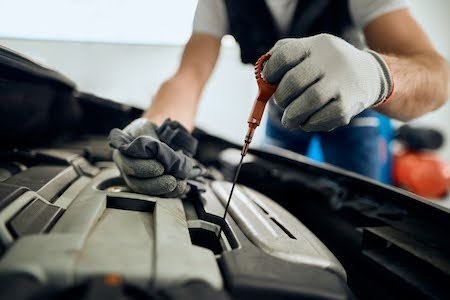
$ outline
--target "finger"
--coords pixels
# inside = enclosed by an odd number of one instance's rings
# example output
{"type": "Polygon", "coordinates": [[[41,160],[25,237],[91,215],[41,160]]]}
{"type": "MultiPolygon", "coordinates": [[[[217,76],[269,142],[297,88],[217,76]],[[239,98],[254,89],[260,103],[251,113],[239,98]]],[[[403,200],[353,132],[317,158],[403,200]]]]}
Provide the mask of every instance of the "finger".
{"type": "Polygon", "coordinates": [[[125,175],[124,178],[127,184],[133,191],[144,194],[156,196],[167,194],[173,191],[177,188],[177,179],[170,175],[164,175],[152,178],[141,178],[125,175]]]}
{"type": "Polygon", "coordinates": [[[269,52],[271,56],[264,66],[262,73],[263,78],[270,83],[277,83],[281,80],[285,73],[297,65],[306,58],[309,54],[309,50],[304,43],[303,43],[298,39],[285,39],[278,41],[275,45],[269,52]]]}
{"type": "Polygon", "coordinates": [[[163,195],[165,197],[170,198],[174,198],[179,197],[185,194],[189,191],[189,187],[186,180],[179,180],[178,179],[176,188],[173,191],[163,195]]]}
{"type": "Polygon", "coordinates": [[[128,157],[145,160],[150,159],[158,161],[164,168],[164,172],[181,179],[187,178],[189,174],[196,164],[195,160],[189,157],[180,151],[175,151],[166,144],[149,136],[140,136],[132,141],[132,142],[119,148],[120,153],[128,157]]]}
{"type": "Polygon", "coordinates": [[[307,58],[303,61],[287,72],[280,82],[275,92],[274,96],[274,100],[276,104],[282,108],[286,108],[292,101],[298,97],[308,88],[319,81],[323,75],[319,67],[311,60],[307,58]]]}
{"type": "Polygon", "coordinates": [[[337,86],[331,82],[322,78],[321,80],[307,88],[300,96],[295,99],[288,105],[283,114],[282,121],[283,126],[291,129],[298,128],[304,124],[311,116],[320,110],[331,101],[338,98],[339,94],[337,86]]]}
{"type": "Polygon", "coordinates": [[[120,153],[118,150],[113,150],[113,159],[119,167],[124,174],[142,178],[150,178],[162,175],[164,172],[164,168],[162,164],[156,160],[152,159],[141,159],[129,157],[120,153]]]}
{"type": "Polygon", "coordinates": [[[345,103],[339,99],[330,102],[319,111],[311,116],[307,122],[300,127],[306,131],[330,131],[338,127],[348,125],[353,115],[351,112],[351,108],[345,107],[345,103]]]}

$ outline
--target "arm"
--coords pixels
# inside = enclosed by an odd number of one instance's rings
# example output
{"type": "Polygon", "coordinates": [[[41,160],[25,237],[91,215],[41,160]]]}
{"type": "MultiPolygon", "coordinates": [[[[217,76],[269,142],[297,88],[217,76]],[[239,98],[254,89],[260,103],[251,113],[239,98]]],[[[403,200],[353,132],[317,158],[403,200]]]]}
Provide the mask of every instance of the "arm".
{"type": "Polygon", "coordinates": [[[210,35],[194,33],[186,45],[179,68],[173,76],[162,84],[158,92],[154,97],[151,106],[144,112],[144,117],[159,125],[167,118],[178,121],[191,131],[194,126],[194,120],[202,90],[213,70],[220,50],[220,39],[210,35]]]}
{"type": "Polygon", "coordinates": [[[408,10],[404,9],[383,15],[368,24],[364,31],[367,42],[370,48],[380,53],[390,69],[394,82],[394,93],[388,102],[379,106],[375,110],[392,117],[404,121],[413,119],[438,108],[445,103],[448,97],[448,67],[446,62],[436,51],[426,35],[411,15],[408,10]]]}

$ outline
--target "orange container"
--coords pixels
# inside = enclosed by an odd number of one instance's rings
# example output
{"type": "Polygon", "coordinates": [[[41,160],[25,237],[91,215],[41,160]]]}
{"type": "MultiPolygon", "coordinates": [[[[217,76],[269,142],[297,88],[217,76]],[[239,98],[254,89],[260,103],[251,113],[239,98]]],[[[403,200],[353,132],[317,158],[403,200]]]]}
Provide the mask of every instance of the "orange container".
{"type": "Polygon", "coordinates": [[[438,157],[437,154],[429,152],[414,152],[407,151],[394,155],[393,164],[393,180],[395,184],[423,197],[434,199],[438,199],[444,196],[449,192],[450,186],[450,165],[438,157]]]}

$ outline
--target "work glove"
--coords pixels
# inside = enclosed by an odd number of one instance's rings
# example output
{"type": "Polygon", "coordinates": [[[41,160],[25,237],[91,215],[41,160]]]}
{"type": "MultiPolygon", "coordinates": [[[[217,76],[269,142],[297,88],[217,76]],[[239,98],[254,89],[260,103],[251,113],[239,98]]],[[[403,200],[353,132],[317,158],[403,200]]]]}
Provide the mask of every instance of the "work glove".
{"type": "Polygon", "coordinates": [[[188,179],[192,179],[205,173],[205,169],[193,158],[197,145],[197,140],[179,123],[168,119],[159,127],[144,118],[140,118],[134,121],[122,130],[116,128],[111,131],[109,138],[111,147],[113,148],[113,158],[127,184],[133,191],[144,194],[163,197],[180,197],[189,191],[188,179]]]}
{"type": "Polygon", "coordinates": [[[306,131],[329,131],[337,127],[348,124],[354,116],[368,108],[381,103],[387,99],[393,90],[393,82],[388,67],[380,55],[373,51],[367,50],[359,50],[340,38],[327,34],[322,34],[305,38],[285,39],[278,41],[270,51],[271,56],[265,65],[262,72],[263,78],[271,83],[277,83],[278,87],[274,95],[274,101],[283,110],[282,121],[283,126],[292,129],[302,129],[306,131]]]}

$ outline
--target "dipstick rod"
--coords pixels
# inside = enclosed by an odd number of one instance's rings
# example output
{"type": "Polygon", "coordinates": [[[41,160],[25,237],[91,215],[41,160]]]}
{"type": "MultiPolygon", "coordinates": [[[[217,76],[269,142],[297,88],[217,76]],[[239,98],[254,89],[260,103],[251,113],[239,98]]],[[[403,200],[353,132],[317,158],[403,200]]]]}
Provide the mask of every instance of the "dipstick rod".
{"type": "MultiPolygon", "coordinates": [[[[223,218],[222,217],[224,224],[226,221],[226,217],[228,210],[232,197],[235,186],[238,178],[243,161],[245,155],[241,155],[241,158],[237,168],[235,174],[233,181],[233,182],[229,196],[225,209],[224,213],[223,218]]],[[[222,232],[223,226],[224,225],[221,225],[220,228],[218,235],[219,240],[222,232]]]]}

